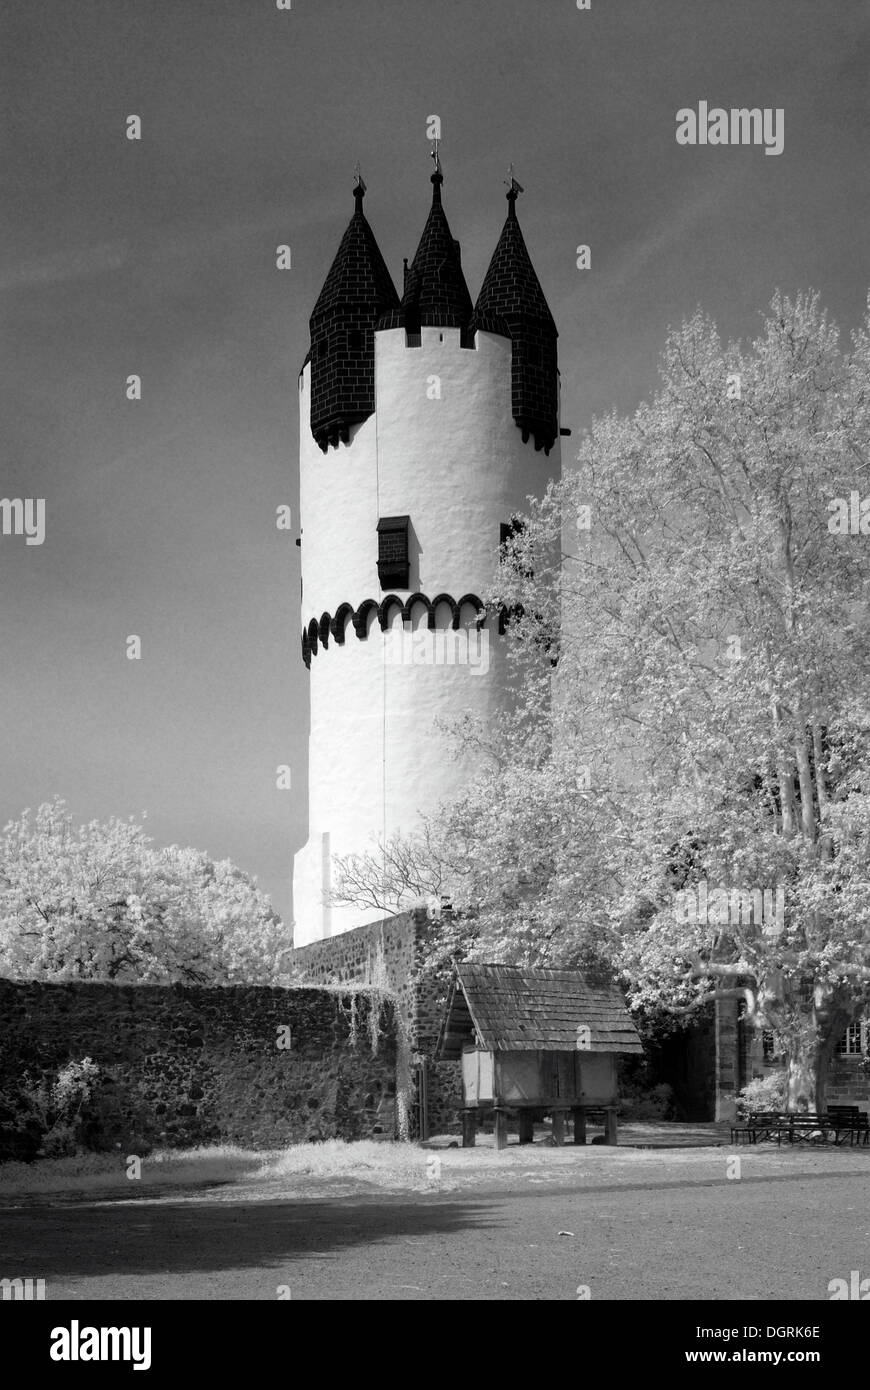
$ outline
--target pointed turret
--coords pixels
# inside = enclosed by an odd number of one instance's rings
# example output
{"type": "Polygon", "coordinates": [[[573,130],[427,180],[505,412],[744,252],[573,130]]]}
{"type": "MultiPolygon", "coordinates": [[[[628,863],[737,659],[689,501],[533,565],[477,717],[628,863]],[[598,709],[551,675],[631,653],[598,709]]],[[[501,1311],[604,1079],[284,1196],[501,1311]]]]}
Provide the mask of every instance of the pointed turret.
{"type": "Polygon", "coordinates": [[[468,328],[472,313],[472,303],[462,269],[459,243],[453,238],[441,201],[441,187],[443,180],[439,164],[431,178],[433,189],[432,205],[414,259],[406,271],[404,290],[400,309],[384,316],[377,326],[382,329],[404,327],[408,333],[418,333],[422,326],[468,328]]]}
{"type": "Polygon", "coordinates": [[[310,318],[311,404],[310,426],[315,439],[323,451],[340,440],[348,443],[350,427],[368,418],[375,410],[374,363],[374,330],[383,313],[398,309],[399,298],[373,233],[362,209],[365,185],[359,176],[354,191],[355,209],[310,318]]]}
{"type": "Polygon", "coordinates": [[[531,261],[516,214],[516,197],[521,188],[511,176],[508,215],[485,277],[474,311],[472,327],[509,336],[512,343],[512,414],[526,441],[531,434],[537,447],[548,453],[558,435],[558,406],[557,329],[531,261]]]}

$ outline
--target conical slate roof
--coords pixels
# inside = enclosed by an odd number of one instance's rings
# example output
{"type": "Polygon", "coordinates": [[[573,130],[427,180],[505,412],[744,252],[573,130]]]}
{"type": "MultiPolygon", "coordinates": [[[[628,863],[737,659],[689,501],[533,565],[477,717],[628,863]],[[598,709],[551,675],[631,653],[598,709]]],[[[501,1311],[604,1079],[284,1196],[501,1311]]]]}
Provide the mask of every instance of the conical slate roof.
{"type": "Polygon", "coordinates": [[[433,201],[415,256],[407,273],[400,312],[387,314],[378,324],[378,329],[405,326],[439,326],[467,328],[472,315],[472,302],[462,269],[458,243],[453,238],[441,201],[442,174],[438,172],[432,175],[433,201]]]}
{"type": "Polygon", "coordinates": [[[352,305],[370,304],[382,313],[399,305],[398,295],[371,228],[363,212],[363,191],[359,186],[354,192],[356,206],[311,315],[312,324],[332,311],[352,305]]]}
{"type": "Polygon", "coordinates": [[[400,307],[397,293],[362,207],[365,186],[360,178],[354,191],[356,206],[310,318],[311,343],[310,424],[314,439],[322,450],[348,442],[351,428],[369,418],[375,408],[374,360],[374,331],[381,314],[400,307]]]}
{"type": "Polygon", "coordinates": [[[512,343],[512,414],[525,442],[533,436],[536,449],[543,449],[548,453],[558,437],[558,402],[557,329],[530,259],[515,212],[515,202],[519,188],[513,180],[508,196],[509,212],[479,294],[471,325],[472,329],[508,336],[512,343]]]}
{"type": "Polygon", "coordinates": [[[544,324],[557,336],[557,329],[529,255],[515,211],[515,192],[508,193],[509,212],[481,288],[474,311],[474,326],[499,331],[498,322],[510,324],[520,319],[536,320],[544,324]]]}

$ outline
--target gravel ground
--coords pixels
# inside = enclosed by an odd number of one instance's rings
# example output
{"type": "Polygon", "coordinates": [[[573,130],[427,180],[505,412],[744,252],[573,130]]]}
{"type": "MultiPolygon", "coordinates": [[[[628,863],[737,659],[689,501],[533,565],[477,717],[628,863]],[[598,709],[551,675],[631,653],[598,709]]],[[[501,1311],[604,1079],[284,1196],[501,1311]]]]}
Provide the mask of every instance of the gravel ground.
{"type": "Polygon", "coordinates": [[[578,1289],[587,1288],[592,1299],[828,1299],[828,1282],[856,1270],[870,1277],[870,1150],[685,1148],[667,1150],[593,1147],[557,1150],[539,1146],[502,1152],[439,1150],[440,1170],[433,1172],[430,1153],[422,1150],[419,1188],[395,1192],[343,1178],[238,1179],[197,1191],[149,1193],[145,1187],[119,1194],[30,1198],[0,1205],[0,1276],[46,1277],[48,1299],[276,1299],[278,1286],[288,1285],[292,1299],[578,1299],[578,1289]]]}

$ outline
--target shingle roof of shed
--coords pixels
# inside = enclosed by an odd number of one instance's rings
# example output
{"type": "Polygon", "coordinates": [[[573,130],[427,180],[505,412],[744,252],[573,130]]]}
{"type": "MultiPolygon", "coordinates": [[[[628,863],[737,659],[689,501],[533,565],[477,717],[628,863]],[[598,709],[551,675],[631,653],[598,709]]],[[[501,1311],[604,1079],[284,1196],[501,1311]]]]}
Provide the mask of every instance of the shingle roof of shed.
{"type": "Polygon", "coordinates": [[[461,964],[457,968],[439,1041],[439,1055],[445,1059],[458,1058],[472,1028],[477,1032],[482,1046],[488,1051],[578,1051],[578,1029],[584,1025],[591,1031],[580,1049],[594,1053],[642,1053],[642,1044],[621,995],[615,987],[590,985],[578,971],[501,965],[461,964]]]}

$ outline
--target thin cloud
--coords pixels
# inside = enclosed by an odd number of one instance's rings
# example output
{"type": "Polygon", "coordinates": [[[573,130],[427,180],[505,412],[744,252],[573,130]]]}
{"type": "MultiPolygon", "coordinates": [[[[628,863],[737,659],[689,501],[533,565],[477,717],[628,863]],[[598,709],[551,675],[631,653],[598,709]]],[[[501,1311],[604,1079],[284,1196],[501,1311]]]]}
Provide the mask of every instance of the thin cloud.
{"type": "MultiPolygon", "coordinates": [[[[155,232],[151,246],[136,245],[137,261],[152,260],[156,263],[177,262],[193,257],[200,261],[209,250],[217,250],[267,232],[298,235],[300,231],[328,220],[335,212],[335,195],[331,193],[309,201],[303,212],[279,205],[256,219],[230,221],[216,227],[213,218],[203,219],[195,226],[180,234],[177,228],[168,226],[155,232]]],[[[59,252],[28,260],[0,272],[0,293],[36,288],[103,275],[123,268],[130,258],[131,248],[127,241],[113,241],[59,252]]]]}
{"type": "Polygon", "coordinates": [[[744,168],[736,164],[724,174],[718,171],[679,209],[670,210],[642,240],[627,248],[620,259],[607,271],[607,293],[626,288],[646,267],[676,243],[684,242],[697,224],[706,220],[723,202],[728,203],[728,194],[732,187],[745,179],[746,172],[744,168]]]}
{"type": "Polygon", "coordinates": [[[0,292],[37,287],[96,276],[122,268],[126,262],[128,251],[124,242],[106,242],[95,246],[63,251],[21,263],[0,273],[0,292]]]}

